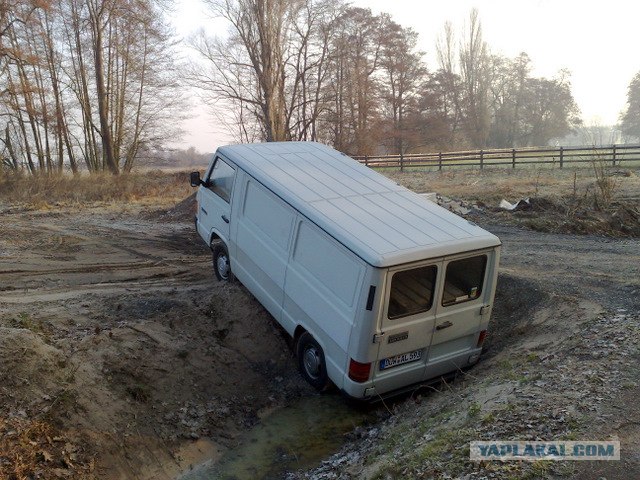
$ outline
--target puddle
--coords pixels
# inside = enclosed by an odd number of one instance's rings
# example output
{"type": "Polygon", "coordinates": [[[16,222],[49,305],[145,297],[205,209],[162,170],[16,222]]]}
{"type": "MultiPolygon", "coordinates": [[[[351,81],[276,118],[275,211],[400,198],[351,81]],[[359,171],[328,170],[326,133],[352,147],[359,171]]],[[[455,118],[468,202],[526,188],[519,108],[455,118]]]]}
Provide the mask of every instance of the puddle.
{"type": "Polygon", "coordinates": [[[285,472],[314,467],[323,459],[338,450],[345,441],[344,434],[374,417],[368,411],[351,407],[338,395],[322,395],[302,399],[295,404],[278,410],[268,416],[241,437],[239,446],[227,452],[214,464],[209,461],[178,477],[178,480],[263,480],[281,478],[285,472]]]}

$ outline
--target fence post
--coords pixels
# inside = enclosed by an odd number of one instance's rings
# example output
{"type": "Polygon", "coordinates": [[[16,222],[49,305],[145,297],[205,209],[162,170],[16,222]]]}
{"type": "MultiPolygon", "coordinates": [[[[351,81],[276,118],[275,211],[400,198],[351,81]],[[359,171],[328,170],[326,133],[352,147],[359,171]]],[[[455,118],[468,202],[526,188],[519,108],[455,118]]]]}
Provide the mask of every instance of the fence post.
{"type": "Polygon", "coordinates": [[[400,154],[400,160],[399,158],[400,166],[400,171],[402,172],[404,168],[404,159],[402,151],[400,154]]]}
{"type": "Polygon", "coordinates": [[[612,165],[615,166],[616,164],[616,145],[614,144],[612,148],[612,165]]]}
{"type": "Polygon", "coordinates": [[[368,166],[368,155],[365,155],[365,166],[368,166]]]}
{"type": "Polygon", "coordinates": [[[561,169],[563,168],[564,156],[564,150],[562,146],[560,148],[560,155],[559,164],[561,169]]]}
{"type": "Polygon", "coordinates": [[[512,168],[515,169],[516,167],[516,151],[514,147],[512,150],[512,168]]]}
{"type": "Polygon", "coordinates": [[[480,150],[480,168],[482,171],[483,167],[484,159],[484,154],[483,150],[480,150]]]}
{"type": "Polygon", "coordinates": [[[438,170],[441,171],[442,169],[442,152],[439,152],[438,157],[438,170]]]}

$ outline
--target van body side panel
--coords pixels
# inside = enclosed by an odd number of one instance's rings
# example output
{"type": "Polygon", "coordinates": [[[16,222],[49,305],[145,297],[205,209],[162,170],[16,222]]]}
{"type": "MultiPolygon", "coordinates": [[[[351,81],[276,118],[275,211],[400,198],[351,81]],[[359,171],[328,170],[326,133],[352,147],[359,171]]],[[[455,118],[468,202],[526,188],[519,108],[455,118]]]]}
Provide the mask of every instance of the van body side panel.
{"type": "MultiPolygon", "coordinates": [[[[378,351],[378,346],[374,341],[374,335],[379,332],[378,323],[378,319],[382,309],[385,295],[384,284],[386,269],[382,269],[366,265],[367,267],[363,281],[360,297],[355,314],[355,320],[351,332],[348,351],[351,358],[361,363],[376,362],[378,351]],[[371,286],[375,287],[375,293],[370,311],[365,308],[368,300],[369,292],[371,286]]],[[[348,369],[348,363],[345,367],[346,372],[348,369]]]]}
{"type": "Polygon", "coordinates": [[[242,179],[242,197],[234,199],[238,202],[235,215],[235,243],[236,247],[233,270],[238,278],[276,319],[280,322],[284,293],[285,272],[288,260],[295,216],[294,210],[250,176],[245,174],[242,179]]]}
{"type": "Polygon", "coordinates": [[[355,319],[350,334],[348,352],[342,367],[343,381],[341,388],[344,393],[356,398],[363,398],[365,390],[373,385],[372,371],[369,382],[355,382],[349,378],[349,363],[351,359],[361,363],[371,363],[372,370],[376,363],[378,351],[378,344],[374,343],[374,335],[378,330],[378,319],[384,297],[384,277],[387,269],[381,269],[367,265],[355,314],[355,319]],[[371,310],[367,310],[367,304],[369,300],[369,293],[372,286],[376,289],[371,304],[371,310]]]}
{"type": "Polygon", "coordinates": [[[492,313],[495,296],[497,285],[499,261],[500,261],[501,247],[499,246],[494,248],[493,261],[490,272],[488,272],[489,278],[488,284],[490,287],[486,293],[485,301],[487,306],[486,310],[481,322],[481,330],[487,330],[489,324],[491,313],[492,313]]]}
{"type": "Polygon", "coordinates": [[[340,387],[353,322],[365,269],[364,263],[356,256],[338,243],[302,216],[298,216],[292,254],[287,267],[282,322],[287,331],[299,324],[312,334],[324,350],[328,376],[340,387]]]}

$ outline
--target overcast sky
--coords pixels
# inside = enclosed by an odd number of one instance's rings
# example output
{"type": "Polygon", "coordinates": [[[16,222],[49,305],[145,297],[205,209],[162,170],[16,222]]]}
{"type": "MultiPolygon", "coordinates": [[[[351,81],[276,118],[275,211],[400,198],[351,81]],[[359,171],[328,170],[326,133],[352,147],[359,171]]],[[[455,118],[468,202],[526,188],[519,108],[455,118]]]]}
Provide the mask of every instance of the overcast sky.
{"type": "MultiPolygon", "coordinates": [[[[484,37],[492,52],[512,57],[526,51],[532,61],[534,75],[552,77],[563,67],[571,72],[572,91],[586,124],[614,125],[625,106],[627,88],[634,74],[640,70],[640,2],[632,0],[610,0],[603,2],[583,0],[453,0],[440,2],[408,0],[352,0],[353,5],[371,8],[374,13],[386,12],[391,14],[396,22],[417,31],[420,37],[420,49],[426,52],[427,65],[432,71],[437,68],[435,60],[435,42],[442,32],[444,23],[449,20],[460,31],[474,6],[479,11],[484,37]]],[[[213,151],[228,140],[204,115],[186,122],[185,145],[192,145],[202,152],[213,151]]],[[[174,21],[178,34],[185,36],[198,28],[216,25],[203,14],[200,0],[179,0],[174,21]]]]}

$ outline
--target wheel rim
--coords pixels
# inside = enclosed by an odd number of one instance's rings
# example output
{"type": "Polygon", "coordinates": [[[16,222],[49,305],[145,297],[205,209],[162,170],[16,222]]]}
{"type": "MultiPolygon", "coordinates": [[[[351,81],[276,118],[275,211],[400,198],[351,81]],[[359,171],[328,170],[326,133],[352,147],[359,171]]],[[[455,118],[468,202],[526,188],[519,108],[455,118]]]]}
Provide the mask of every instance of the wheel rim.
{"type": "Polygon", "coordinates": [[[223,253],[222,253],[217,256],[216,264],[218,272],[223,279],[227,279],[228,278],[229,270],[229,265],[227,256],[223,253]]]}
{"type": "Polygon", "coordinates": [[[320,373],[320,369],[321,361],[319,353],[312,345],[304,351],[303,360],[304,367],[306,372],[311,378],[315,379],[319,377],[320,373]]]}

